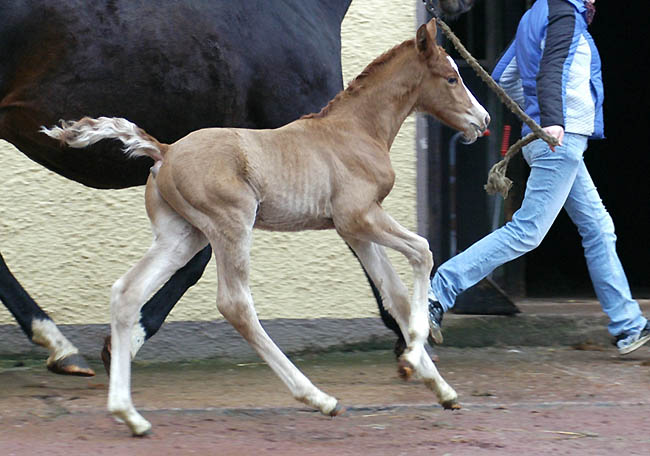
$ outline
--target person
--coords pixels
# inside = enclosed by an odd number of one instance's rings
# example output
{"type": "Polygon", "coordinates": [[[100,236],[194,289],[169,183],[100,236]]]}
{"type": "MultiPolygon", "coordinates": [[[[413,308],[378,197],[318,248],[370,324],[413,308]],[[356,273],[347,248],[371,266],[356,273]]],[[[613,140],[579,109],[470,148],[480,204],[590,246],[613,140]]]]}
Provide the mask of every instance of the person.
{"type": "MultiPolygon", "coordinates": [[[[621,354],[631,353],[650,340],[650,327],[637,302],[632,299],[627,279],[616,252],[614,225],[600,198],[583,160],[588,140],[604,138],[602,105],[604,98],[598,51],[586,27],[595,14],[595,0],[537,0],[521,19],[514,39],[494,68],[493,77],[547,133],[558,140],[558,145],[552,148],[540,138],[523,148],[523,156],[531,168],[522,205],[509,222],[441,265],[431,280],[429,294],[429,320],[431,337],[435,343],[442,343],[441,325],[444,312],[452,308],[458,295],[485,277],[497,267],[530,251],[539,245],[563,207],[577,227],[581,237],[588,269],[597,297],[610,320],[608,327],[621,354]]],[[[522,135],[530,133],[529,127],[524,125],[522,135]]]]}

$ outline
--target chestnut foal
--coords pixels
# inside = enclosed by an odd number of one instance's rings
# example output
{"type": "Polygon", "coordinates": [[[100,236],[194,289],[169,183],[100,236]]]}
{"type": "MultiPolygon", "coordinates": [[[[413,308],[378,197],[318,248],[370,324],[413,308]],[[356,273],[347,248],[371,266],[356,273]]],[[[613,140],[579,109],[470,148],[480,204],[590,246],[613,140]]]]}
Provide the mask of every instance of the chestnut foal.
{"type": "Polygon", "coordinates": [[[311,114],[275,130],[212,128],[195,131],[171,145],[162,144],[127,120],[114,118],[84,119],[42,131],[73,147],[84,147],[107,137],[124,141],[127,154],[149,156],[155,160],[144,196],[155,239],[147,254],[111,288],[111,329],[113,346],[108,407],[113,415],[125,421],[135,436],[147,433],[152,426],[133,407],[130,390],[130,335],[145,299],[209,242],[213,246],[218,272],[217,307],[283,381],[296,399],[334,417],[342,411],[336,399],[318,389],[297,369],[267,335],[258,320],[249,288],[249,258],[253,228],[282,231],[334,229],[354,250],[371,278],[379,286],[385,305],[398,322],[408,345],[400,361],[400,374],[407,379],[415,372],[433,391],[444,408],[457,408],[457,394],[443,379],[423,347],[428,334],[427,307],[428,279],[433,263],[427,240],[403,228],[382,209],[381,203],[393,187],[395,175],[388,151],[405,118],[415,110],[426,112],[464,133],[466,141],[473,142],[486,129],[490,116],[464,86],[452,59],[435,43],[436,27],[432,21],[418,29],[416,39],[404,42],[376,59],[318,114],[311,114]],[[414,291],[412,299],[391,265],[384,247],[395,249],[405,255],[414,270],[414,291]]]}

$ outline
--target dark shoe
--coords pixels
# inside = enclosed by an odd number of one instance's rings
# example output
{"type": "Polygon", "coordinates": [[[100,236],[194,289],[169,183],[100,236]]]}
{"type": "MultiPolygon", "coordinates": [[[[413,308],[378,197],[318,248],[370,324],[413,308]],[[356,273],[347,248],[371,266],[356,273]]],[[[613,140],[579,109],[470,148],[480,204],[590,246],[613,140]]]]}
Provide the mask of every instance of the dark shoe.
{"type": "Polygon", "coordinates": [[[437,344],[443,344],[443,336],[441,330],[442,322],[444,311],[440,303],[432,299],[428,299],[428,310],[430,333],[430,338],[437,344]]]}
{"type": "Polygon", "coordinates": [[[642,346],[647,342],[650,341],[650,322],[648,322],[644,328],[639,333],[625,334],[617,335],[615,343],[621,355],[629,354],[642,346]]]}

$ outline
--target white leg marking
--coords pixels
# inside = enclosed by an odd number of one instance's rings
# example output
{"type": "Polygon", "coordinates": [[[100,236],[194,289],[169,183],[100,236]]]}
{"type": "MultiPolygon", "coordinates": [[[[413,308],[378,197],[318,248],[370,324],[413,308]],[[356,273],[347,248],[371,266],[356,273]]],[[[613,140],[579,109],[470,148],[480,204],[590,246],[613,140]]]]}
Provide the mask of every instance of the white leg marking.
{"type": "Polygon", "coordinates": [[[142,326],[138,321],[133,327],[131,333],[131,359],[134,359],[137,353],[142,346],[145,342],[146,338],[146,332],[142,326]]]}
{"type": "Polygon", "coordinates": [[[78,350],[60,331],[53,321],[48,319],[34,319],[32,323],[32,340],[33,342],[46,348],[50,352],[50,356],[48,357],[47,364],[50,365],[59,360],[73,354],[77,354],[78,350]]]}

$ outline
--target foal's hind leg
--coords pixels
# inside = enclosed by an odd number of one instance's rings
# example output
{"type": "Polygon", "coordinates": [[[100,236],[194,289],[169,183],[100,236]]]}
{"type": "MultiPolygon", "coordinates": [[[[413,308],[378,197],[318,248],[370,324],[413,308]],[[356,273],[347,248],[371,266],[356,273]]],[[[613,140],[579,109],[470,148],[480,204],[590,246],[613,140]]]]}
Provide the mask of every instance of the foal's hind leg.
{"type": "Polygon", "coordinates": [[[149,431],[151,426],[135,409],[132,403],[130,389],[130,381],[131,333],[142,306],[146,299],[202,248],[208,243],[205,237],[196,229],[170,208],[158,194],[155,186],[147,185],[147,207],[154,234],[154,241],[144,257],[113,285],[111,296],[111,322],[112,356],[108,405],[109,411],[115,416],[125,421],[135,435],[142,435],[149,431]]]}
{"type": "Polygon", "coordinates": [[[255,208],[251,206],[250,210],[236,214],[230,213],[225,217],[219,217],[220,221],[228,219],[221,227],[215,227],[215,234],[209,237],[217,261],[218,283],[217,307],[223,315],[248,342],[287,386],[295,399],[316,408],[326,415],[335,416],[341,412],[337,400],[316,388],[304,374],[299,371],[276,345],[262,327],[258,319],[249,287],[249,257],[255,208]],[[239,229],[236,222],[241,222],[239,229]]]}
{"type": "MultiPolygon", "coordinates": [[[[159,330],[167,316],[188,289],[199,280],[211,258],[212,250],[209,244],[198,253],[184,266],[175,273],[147,302],[141,309],[139,321],[133,326],[131,341],[131,357],[134,358],[141,347],[148,340],[159,330]]],[[[110,375],[111,351],[111,336],[106,336],[101,353],[101,358],[108,374],[110,375]]]]}
{"type": "MultiPolygon", "coordinates": [[[[410,306],[407,289],[394,269],[383,247],[372,242],[353,239],[346,240],[359,259],[370,278],[379,285],[384,306],[394,316],[404,335],[407,346],[410,342],[408,329],[410,310],[410,306]]],[[[428,387],[435,392],[441,405],[446,408],[456,408],[457,393],[446,382],[439,373],[426,352],[422,355],[425,359],[417,361],[422,367],[422,375],[428,387]]]]}

